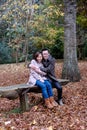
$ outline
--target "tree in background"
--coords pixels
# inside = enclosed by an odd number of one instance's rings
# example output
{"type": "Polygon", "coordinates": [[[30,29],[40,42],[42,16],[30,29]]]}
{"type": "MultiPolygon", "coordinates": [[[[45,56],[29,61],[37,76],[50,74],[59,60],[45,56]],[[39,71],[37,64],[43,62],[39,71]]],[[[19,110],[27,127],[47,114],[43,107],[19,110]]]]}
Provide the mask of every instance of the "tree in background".
{"type": "MultiPolygon", "coordinates": [[[[3,42],[7,44],[12,48],[13,58],[14,60],[15,58],[16,62],[25,61],[31,58],[34,51],[41,49],[45,47],[48,47],[55,58],[62,58],[63,56],[63,51],[64,35],[63,37],[64,31],[64,15],[63,0],[1,0],[0,5],[0,42],[3,42]],[[58,51],[58,53],[55,53],[55,49],[59,50],[58,51]],[[62,34],[61,35],[61,36],[58,35],[62,34]]],[[[84,48],[85,54],[87,57],[86,50],[86,43],[87,35],[86,30],[87,24],[86,20],[87,20],[85,16],[87,16],[86,13],[86,1],[84,0],[77,0],[77,39],[79,44],[85,44],[84,48]]],[[[81,49],[82,51],[82,46],[81,49]]]]}
{"type": "Polygon", "coordinates": [[[1,15],[2,20],[3,20],[8,24],[8,28],[6,28],[7,32],[6,34],[6,38],[10,39],[8,41],[8,45],[12,47],[14,51],[13,52],[17,63],[19,59],[19,57],[25,57],[25,61],[27,59],[28,51],[28,43],[31,31],[30,30],[30,22],[31,22],[35,6],[35,4],[33,0],[7,0],[3,5],[2,3],[1,9],[3,13],[1,15]],[[23,51],[20,56],[20,49],[23,50],[23,51]],[[22,45],[23,44],[25,45],[22,45]],[[21,48],[22,47],[24,48],[21,48]]]}
{"type": "Polygon", "coordinates": [[[81,61],[81,59],[85,59],[86,56],[87,58],[87,52],[86,54],[87,50],[86,52],[87,48],[86,50],[87,44],[87,1],[85,0],[77,0],[77,19],[76,17],[77,23],[77,39],[78,53],[78,57],[81,61]]]}
{"type": "Polygon", "coordinates": [[[80,79],[80,74],[78,66],[77,56],[76,45],[76,0],[64,0],[64,6],[65,16],[64,18],[65,22],[64,27],[65,25],[64,36],[64,63],[63,67],[62,76],[63,78],[68,79],[71,81],[79,81],[80,79]]]}
{"type": "Polygon", "coordinates": [[[8,40],[8,45],[11,46],[16,54],[15,53],[16,62],[18,62],[19,58],[19,56],[22,62],[22,58],[26,60],[29,53],[29,58],[33,51],[31,48],[34,46],[36,49],[40,49],[47,46],[51,46],[51,45],[55,46],[55,38],[57,34],[59,31],[60,25],[59,20],[63,15],[62,11],[60,9],[60,4],[59,7],[58,7],[55,2],[56,0],[55,1],[47,0],[42,1],[38,0],[29,0],[31,1],[25,0],[7,0],[1,7],[1,9],[3,12],[1,16],[2,19],[8,24],[8,28],[6,28],[7,33],[6,34],[5,38],[9,39],[8,40]],[[20,49],[24,51],[22,52],[20,56],[20,49]],[[21,48],[22,47],[24,48],[21,48]]]}

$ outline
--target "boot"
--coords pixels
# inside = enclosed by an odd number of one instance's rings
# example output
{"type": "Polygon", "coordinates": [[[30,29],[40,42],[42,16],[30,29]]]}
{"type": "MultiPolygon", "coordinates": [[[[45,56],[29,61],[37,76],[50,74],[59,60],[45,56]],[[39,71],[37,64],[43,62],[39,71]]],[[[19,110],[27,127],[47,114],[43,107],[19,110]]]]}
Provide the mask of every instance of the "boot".
{"type": "Polygon", "coordinates": [[[59,105],[63,106],[64,105],[62,99],[61,99],[58,101],[59,105]]]}
{"type": "Polygon", "coordinates": [[[46,98],[45,100],[45,104],[47,108],[52,109],[53,107],[50,102],[49,98],[46,98]]]}
{"type": "Polygon", "coordinates": [[[49,100],[50,98],[50,102],[54,107],[58,106],[58,104],[54,99],[54,97],[50,97],[49,100]]]}

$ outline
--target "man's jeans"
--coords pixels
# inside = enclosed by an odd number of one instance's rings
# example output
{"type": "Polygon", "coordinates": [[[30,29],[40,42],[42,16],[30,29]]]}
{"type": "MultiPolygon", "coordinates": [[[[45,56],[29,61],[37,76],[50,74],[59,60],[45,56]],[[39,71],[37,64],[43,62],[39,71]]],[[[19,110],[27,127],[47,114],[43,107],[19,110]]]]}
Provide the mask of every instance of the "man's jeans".
{"type": "Polygon", "coordinates": [[[43,99],[44,98],[48,98],[52,96],[53,96],[52,86],[50,82],[47,80],[46,80],[43,82],[42,82],[39,80],[37,80],[36,83],[37,86],[41,88],[42,92],[43,99]]]}
{"type": "Polygon", "coordinates": [[[55,81],[50,80],[52,81],[49,82],[53,85],[52,86],[56,88],[58,93],[58,100],[62,99],[62,87],[59,82],[55,81]]]}

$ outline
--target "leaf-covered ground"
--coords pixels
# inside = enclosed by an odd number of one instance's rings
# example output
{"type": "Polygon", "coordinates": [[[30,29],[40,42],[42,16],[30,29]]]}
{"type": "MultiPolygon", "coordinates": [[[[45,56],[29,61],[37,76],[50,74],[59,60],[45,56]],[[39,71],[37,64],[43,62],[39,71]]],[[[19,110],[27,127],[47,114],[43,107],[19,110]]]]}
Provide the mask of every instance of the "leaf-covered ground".
{"type": "MultiPolygon", "coordinates": [[[[23,113],[16,112],[20,110],[19,109],[20,104],[18,99],[12,100],[11,100],[4,98],[0,98],[0,130],[87,130],[87,62],[85,61],[80,61],[79,64],[79,66],[81,74],[82,79],[78,82],[72,83],[72,82],[63,87],[63,98],[64,106],[60,106],[56,107],[51,110],[48,109],[44,107],[44,103],[42,99],[41,94],[35,94],[33,93],[29,95],[30,102],[32,105],[31,110],[23,113]]],[[[15,65],[16,64],[0,65],[0,86],[10,85],[19,83],[23,83],[28,81],[29,72],[26,66],[22,63],[21,64],[15,65]]],[[[61,78],[62,63],[58,63],[57,65],[56,63],[56,73],[57,77],[61,78]]],[[[57,93],[55,89],[54,91],[54,96],[56,100],[57,98],[57,93]]]]}

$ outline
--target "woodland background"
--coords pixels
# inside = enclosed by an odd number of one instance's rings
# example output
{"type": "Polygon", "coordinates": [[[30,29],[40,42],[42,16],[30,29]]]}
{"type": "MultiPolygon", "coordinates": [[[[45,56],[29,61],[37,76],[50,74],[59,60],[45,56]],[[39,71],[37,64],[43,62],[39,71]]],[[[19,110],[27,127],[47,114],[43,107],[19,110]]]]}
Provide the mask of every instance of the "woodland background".
{"type": "MultiPolygon", "coordinates": [[[[65,26],[64,19],[64,1],[67,3],[70,0],[12,0],[0,0],[0,86],[6,86],[15,84],[26,83],[29,77],[29,70],[26,66],[26,63],[31,60],[32,56],[35,51],[40,50],[45,47],[49,49],[52,55],[57,59],[55,71],[58,78],[61,78],[63,65],[64,55],[64,24],[65,26]]],[[[76,51],[78,60],[78,64],[80,72],[81,77],[78,82],[71,82],[63,87],[63,98],[64,106],[59,106],[51,110],[45,108],[44,105],[41,94],[37,94],[31,93],[29,96],[29,102],[31,103],[31,107],[29,111],[21,113],[19,106],[20,106],[18,99],[12,100],[5,98],[0,98],[0,130],[86,130],[87,128],[87,70],[87,14],[87,0],[77,0],[76,11],[77,11],[76,22],[76,51]]],[[[54,96],[57,100],[57,93],[54,89],[54,96]]],[[[76,0],[71,0],[72,2],[76,0]]],[[[73,73],[74,78],[75,73],[73,73]]]]}
{"type": "MultiPolygon", "coordinates": [[[[61,0],[12,0],[0,0],[0,63],[8,63],[17,62],[15,63],[26,61],[31,59],[32,57],[33,52],[37,51],[35,50],[40,50],[45,47],[49,49],[52,55],[57,59],[63,59],[64,53],[64,2],[61,0]]],[[[85,0],[77,0],[77,4],[76,9],[77,10],[76,25],[77,31],[76,29],[77,37],[77,54],[79,59],[85,59],[87,56],[87,7],[86,9],[87,1],[85,0]]]]}

